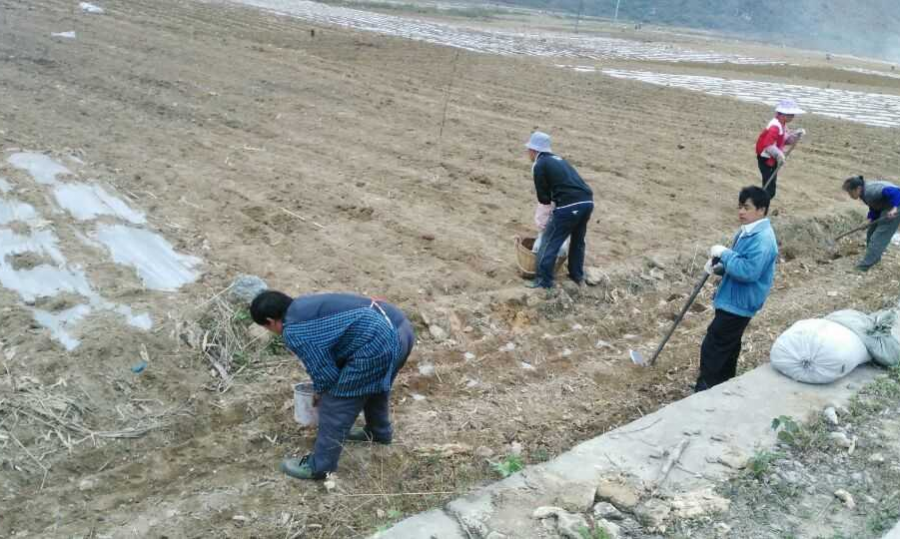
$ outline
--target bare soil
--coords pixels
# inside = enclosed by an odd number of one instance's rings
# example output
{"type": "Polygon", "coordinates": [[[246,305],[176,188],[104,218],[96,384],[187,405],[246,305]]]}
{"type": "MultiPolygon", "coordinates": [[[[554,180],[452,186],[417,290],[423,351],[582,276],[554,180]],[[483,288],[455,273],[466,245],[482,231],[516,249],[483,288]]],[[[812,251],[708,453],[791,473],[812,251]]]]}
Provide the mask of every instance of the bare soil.
{"type": "MultiPolygon", "coordinates": [[[[627,358],[628,347],[650,351],[693,286],[708,247],[733,233],[737,190],[759,180],[751,147],[770,110],[727,99],[561,70],[549,60],[489,56],[333,28],[313,28],[297,20],[216,3],[164,0],[108,5],[103,16],[84,16],[67,0],[8,0],[0,3],[0,139],[5,153],[19,148],[47,152],[80,173],[112,185],[181,251],[205,258],[202,280],[174,294],[149,292],[113,266],[91,275],[109,299],[152,312],[157,325],[149,333],[92,319],[81,347],[68,354],[34,323],[12,293],[2,290],[0,382],[0,535],[16,537],[359,537],[406,514],[436,505],[496,476],[491,464],[521,447],[525,462],[537,462],[688,394],[696,373],[699,342],[711,317],[709,288],[673,339],[655,369],[637,369],[627,358]],[[394,392],[397,443],[389,448],[361,446],[347,449],[334,488],[287,479],[276,470],[281,458],[309,451],[315,433],[299,429],[290,417],[291,383],[303,378],[302,368],[261,337],[230,365],[233,383],[223,384],[185,328],[202,328],[209,300],[241,273],[255,274],[291,294],[340,289],[386,297],[406,310],[418,325],[420,341],[394,392]],[[522,144],[534,127],[551,132],[556,147],[594,187],[597,206],[589,234],[588,264],[609,274],[608,283],[582,291],[569,287],[551,300],[525,290],[515,268],[512,237],[532,232],[533,188],[522,144]],[[75,29],[76,40],[54,39],[50,33],[75,29]],[[433,324],[450,335],[445,341],[430,337],[433,324]],[[138,375],[131,369],[146,357],[148,368],[138,375]],[[419,374],[420,365],[434,365],[434,375],[419,374]]],[[[861,250],[860,238],[848,239],[833,256],[823,240],[862,219],[862,212],[839,192],[840,181],[850,174],[880,175],[900,166],[900,149],[895,131],[809,116],[801,121],[810,134],[781,177],[774,221],[784,254],[770,302],[749,327],[740,369],[765,362],[773,339],[793,321],[843,308],[873,310],[896,296],[899,260],[892,249],[881,266],[861,277],[850,271],[861,250]]],[[[754,76],[758,68],[704,66],[707,71],[754,76]]],[[[0,174],[24,186],[31,180],[4,164],[0,174]]],[[[229,322],[252,335],[238,308],[229,322]]],[[[766,68],[771,75],[794,76],[787,66],[766,68]]]]}

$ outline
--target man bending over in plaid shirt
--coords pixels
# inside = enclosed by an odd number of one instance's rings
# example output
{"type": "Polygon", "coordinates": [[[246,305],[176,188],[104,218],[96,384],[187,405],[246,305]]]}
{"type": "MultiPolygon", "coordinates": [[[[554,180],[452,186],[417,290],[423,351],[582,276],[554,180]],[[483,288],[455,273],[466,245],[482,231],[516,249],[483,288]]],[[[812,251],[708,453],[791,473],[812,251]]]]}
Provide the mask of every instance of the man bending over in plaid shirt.
{"type": "Polygon", "coordinates": [[[391,386],[399,370],[405,363],[415,342],[415,335],[410,323],[403,313],[393,305],[357,295],[333,293],[309,295],[293,299],[281,292],[267,291],[260,294],[253,300],[250,310],[254,322],[283,337],[285,345],[301,360],[312,380],[317,396],[319,411],[319,427],[313,453],[298,459],[286,459],[280,468],[287,474],[300,479],[321,479],[336,469],[344,441],[372,441],[388,445],[392,439],[389,404],[391,386]],[[362,410],[367,425],[363,428],[354,428],[353,424],[362,410]]]}

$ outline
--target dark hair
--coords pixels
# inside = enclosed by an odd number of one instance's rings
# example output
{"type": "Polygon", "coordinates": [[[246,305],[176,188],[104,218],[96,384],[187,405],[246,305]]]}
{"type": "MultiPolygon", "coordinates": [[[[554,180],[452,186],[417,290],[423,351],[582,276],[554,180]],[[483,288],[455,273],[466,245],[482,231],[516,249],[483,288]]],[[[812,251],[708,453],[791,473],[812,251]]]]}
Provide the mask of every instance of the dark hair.
{"type": "Polygon", "coordinates": [[[259,325],[265,325],[269,319],[282,321],[288,309],[293,300],[290,296],[278,291],[267,290],[257,295],[250,304],[250,314],[255,323],[259,325]]]}
{"type": "Polygon", "coordinates": [[[862,175],[846,178],[843,183],[842,188],[845,192],[850,193],[856,189],[864,186],[864,179],[862,175]]]}
{"type": "Polygon", "coordinates": [[[770,203],[770,196],[765,190],[757,186],[747,186],[742,189],[739,194],[739,204],[744,204],[748,199],[752,200],[754,207],[758,209],[764,208],[767,216],[770,203]]]}

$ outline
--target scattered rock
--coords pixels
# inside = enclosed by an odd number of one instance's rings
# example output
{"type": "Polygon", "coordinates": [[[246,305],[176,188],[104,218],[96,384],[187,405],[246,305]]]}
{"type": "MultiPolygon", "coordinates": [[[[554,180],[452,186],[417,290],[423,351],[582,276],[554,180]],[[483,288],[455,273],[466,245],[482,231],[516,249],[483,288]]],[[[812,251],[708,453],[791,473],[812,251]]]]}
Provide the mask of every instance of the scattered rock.
{"type": "Polygon", "coordinates": [[[661,281],[665,279],[665,273],[661,270],[657,268],[655,268],[650,270],[649,274],[651,278],[661,281]]]}
{"type": "Polygon", "coordinates": [[[710,514],[721,513],[727,511],[730,506],[730,500],[718,496],[711,488],[703,489],[676,496],[670,502],[671,507],[676,517],[680,519],[691,519],[710,514]]]}
{"type": "Polygon", "coordinates": [[[745,468],[751,456],[742,450],[735,447],[730,447],[726,453],[718,457],[717,462],[730,468],[737,470],[745,468]]]}
{"type": "Polygon", "coordinates": [[[598,340],[595,346],[599,349],[608,348],[612,349],[614,348],[609,342],[602,340],[598,340]]]}
{"type": "Polygon", "coordinates": [[[96,479],[92,478],[85,478],[80,481],[77,488],[81,491],[86,491],[94,489],[96,487],[97,483],[96,479]]]}
{"type": "Polygon", "coordinates": [[[601,479],[596,492],[596,499],[599,501],[606,501],[612,504],[621,511],[630,512],[636,507],[640,500],[637,490],[633,487],[624,483],[620,480],[606,479],[601,479]]]}
{"type": "Polygon", "coordinates": [[[849,509],[855,509],[855,503],[851,494],[843,489],[839,489],[834,492],[834,496],[843,502],[845,506],[849,509]]]}
{"type": "Polygon", "coordinates": [[[556,519],[557,530],[560,536],[565,539],[583,539],[582,531],[589,528],[588,523],[582,515],[572,514],[558,507],[544,506],[535,510],[532,517],[540,520],[555,517],[556,519]]]}
{"type": "Polygon", "coordinates": [[[652,530],[657,530],[664,526],[666,521],[672,512],[672,508],[668,504],[661,500],[656,498],[652,498],[638,506],[633,512],[643,524],[652,530]]]}
{"type": "Polygon", "coordinates": [[[470,352],[466,352],[464,355],[464,359],[467,361],[472,361],[476,359],[476,355],[475,354],[470,352]]]}
{"type": "Polygon", "coordinates": [[[662,270],[666,269],[666,265],[661,261],[661,259],[656,256],[653,256],[646,259],[647,265],[651,268],[656,268],[662,270]]]}
{"type": "Polygon", "coordinates": [[[445,341],[448,337],[447,331],[435,324],[433,324],[428,327],[429,332],[433,339],[439,342],[445,341]]]}
{"type": "Polygon", "coordinates": [[[844,433],[840,432],[833,432],[829,434],[829,439],[836,445],[843,448],[849,448],[854,444],[844,433]]]}
{"type": "Polygon", "coordinates": [[[435,375],[435,367],[430,364],[419,364],[418,367],[418,371],[420,375],[426,377],[430,377],[435,375]]]}
{"type": "Polygon", "coordinates": [[[479,446],[475,451],[476,456],[484,458],[488,458],[492,457],[495,453],[490,447],[484,446],[479,446]]]}
{"type": "Polygon", "coordinates": [[[509,352],[514,351],[516,347],[515,343],[511,342],[510,342],[505,345],[499,349],[499,351],[504,352],[509,352]]]}
{"type": "Polygon", "coordinates": [[[267,283],[259,277],[254,275],[239,275],[231,284],[228,290],[228,297],[232,302],[245,304],[249,304],[262,292],[268,289],[267,283]]]}
{"type": "Polygon", "coordinates": [[[426,396],[416,393],[411,394],[411,396],[414,401],[422,401],[426,400],[426,396]]]}
{"type": "Polygon", "coordinates": [[[621,536],[621,531],[620,527],[616,524],[605,519],[600,519],[595,521],[595,528],[600,529],[606,532],[606,536],[610,539],[619,539],[621,536]]]}
{"type": "Polygon", "coordinates": [[[590,510],[595,498],[595,488],[584,484],[569,484],[561,494],[556,496],[556,503],[564,509],[575,512],[582,513],[590,510]]]}
{"type": "Polygon", "coordinates": [[[837,413],[834,407],[828,407],[823,410],[823,415],[826,421],[832,425],[838,426],[839,422],[837,413]]]}
{"type": "Polygon", "coordinates": [[[602,284],[606,284],[609,282],[609,278],[600,268],[594,267],[587,267],[585,270],[585,282],[590,286],[597,286],[602,284]]]}
{"type": "Polygon", "coordinates": [[[731,531],[731,526],[721,522],[714,525],[714,529],[717,537],[725,537],[729,535],[731,531]]]}
{"type": "Polygon", "coordinates": [[[885,461],[885,457],[880,453],[874,453],[869,456],[867,460],[872,463],[884,463],[885,461]]]}
{"type": "Polygon", "coordinates": [[[787,470],[783,470],[778,472],[782,480],[790,484],[795,485],[802,481],[802,477],[799,472],[787,470]]]}
{"type": "Polygon", "coordinates": [[[593,508],[593,515],[595,519],[599,519],[616,520],[616,521],[623,520],[624,516],[617,508],[610,503],[606,502],[597,502],[593,508]]]}

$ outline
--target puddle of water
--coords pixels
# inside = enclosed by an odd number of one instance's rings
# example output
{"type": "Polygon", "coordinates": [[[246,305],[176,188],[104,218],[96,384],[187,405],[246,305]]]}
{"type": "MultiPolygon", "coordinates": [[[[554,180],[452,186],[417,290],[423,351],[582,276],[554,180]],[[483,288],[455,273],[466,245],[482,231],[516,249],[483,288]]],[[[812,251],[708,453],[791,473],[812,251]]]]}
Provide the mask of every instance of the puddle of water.
{"type": "Polygon", "coordinates": [[[702,92],[712,95],[733,97],[745,101],[765,104],[773,106],[781,99],[790,97],[797,100],[803,108],[815,114],[857,122],[880,127],[900,127],[900,95],[876,94],[836,89],[826,89],[814,87],[744,80],[734,80],[705,76],[667,74],[643,71],[603,69],[602,73],[617,78],[636,80],[652,84],[702,92]]]}
{"type": "Polygon", "coordinates": [[[57,183],[56,177],[61,174],[71,174],[71,171],[48,156],[40,153],[23,152],[12,154],[7,160],[9,164],[18,169],[28,171],[31,176],[39,183],[45,185],[53,185],[57,183]]]}
{"type": "Polygon", "coordinates": [[[198,258],[177,253],[162,236],[146,230],[120,225],[110,225],[100,224],[94,232],[93,238],[106,246],[115,262],[135,268],[146,287],[153,290],[172,291],[197,279],[200,273],[192,269],[202,261],[198,258]]]}
{"type": "Polygon", "coordinates": [[[147,222],[143,214],[132,209],[122,200],[107,193],[101,186],[95,184],[68,183],[55,185],[54,196],[59,206],[67,210],[72,216],[81,221],[91,220],[100,215],[110,215],[135,224],[143,224],[147,222]]]}
{"type": "Polygon", "coordinates": [[[0,193],[4,194],[9,193],[12,189],[12,185],[5,179],[7,178],[0,177],[0,193]]]}
{"type": "Polygon", "coordinates": [[[303,0],[237,0],[243,4],[314,22],[427,42],[482,53],[552,57],[646,60],[677,62],[731,63],[742,64],[772,64],[779,63],[745,56],[679,49],[670,44],[634,41],[607,37],[590,37],[566,34],[553,34],[519,33],[504,31],[489,31],[370,12],[303,0]]]}
{"type": "Polygon", "coordinates": [[[0,197],[0,224],[5,224],[16,221],[21,221],[25,222],[35,219],[37,215],[34,207],[28,204],[13,200],[7,201],[0,197]]]}

